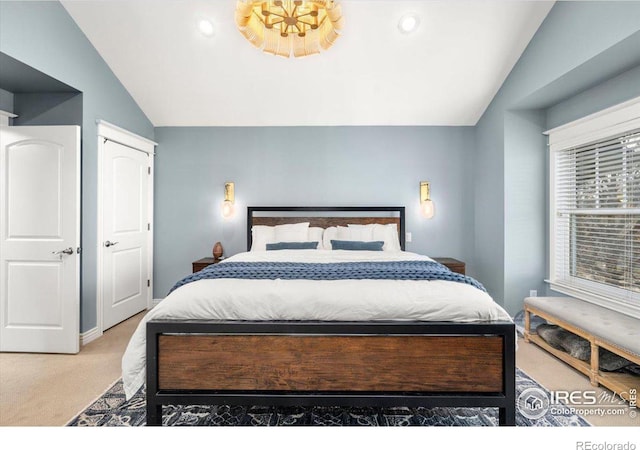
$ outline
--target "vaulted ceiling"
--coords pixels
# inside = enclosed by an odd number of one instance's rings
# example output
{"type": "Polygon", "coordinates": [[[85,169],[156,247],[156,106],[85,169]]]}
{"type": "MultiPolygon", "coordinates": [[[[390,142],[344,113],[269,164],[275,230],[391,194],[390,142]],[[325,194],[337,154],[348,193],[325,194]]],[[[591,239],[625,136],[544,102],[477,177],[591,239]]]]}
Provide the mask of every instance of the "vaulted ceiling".
{"type": "Polygon", "coordinates": [[[467,1],[341,0],[345,26],[334,46],[318,54],[302,58],[284,58],[264,53],[247,42],[236,28],[234,17],[236,2],[232,0],[62,0],[63,5],[155,126],[416,125],[475,125],[555,2],[506,0],[467,1]],[[409,11],[418,15],[419,26],[414,33],[400,33],[398,20],[409,11]],[[198,22],[204,19],[213,23],[213,36],[206,36],[199,31],[198,22]]]}

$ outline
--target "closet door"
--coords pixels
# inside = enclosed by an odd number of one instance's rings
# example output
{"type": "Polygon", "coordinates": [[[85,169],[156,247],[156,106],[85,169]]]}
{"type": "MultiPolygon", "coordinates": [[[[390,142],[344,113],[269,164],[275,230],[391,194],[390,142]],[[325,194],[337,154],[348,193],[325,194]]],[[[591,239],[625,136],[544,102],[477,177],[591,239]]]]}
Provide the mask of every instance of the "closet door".
{"type": "Polygon", "coordinates": [[[148,203],[149,199],[149,177],[150,167],[149,154],[115,142],[107,140],[103,145],[102,226],[103,233],[102,252],[102,275],[103,329],[107,329],[146,309],[150,291],[148,234],[150,230],[148,203]]]}
{"type": "Polygon", "coordinates": [[[97,332],[99,336],[105,330],[152,306],[153,278],[153,174],[155,142],[100,119],[98,123],[98,189],[97,254],[98,268],[96,289],[97,303],[97,332]]]}

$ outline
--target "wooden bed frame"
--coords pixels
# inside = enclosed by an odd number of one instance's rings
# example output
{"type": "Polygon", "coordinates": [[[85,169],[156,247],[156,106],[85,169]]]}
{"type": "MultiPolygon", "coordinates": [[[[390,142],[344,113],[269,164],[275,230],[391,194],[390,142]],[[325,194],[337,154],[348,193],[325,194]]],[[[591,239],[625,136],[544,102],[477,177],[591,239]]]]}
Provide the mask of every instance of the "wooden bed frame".
{"type": "MultiPolygon", "coordinates": [[[[451,322],[380,321],[370,322],[264,321],[154,321],[147,322],[147,372],[146,392],[148,425],[162,425],[162,405],[215,404],[305,406],[403,406],[498,407],[500,425],[515,425],[516,404],[515,391],[515,325],[510,322],[455,323],[451,322]]],[[[311,226],[325,227],[353,223],[397,223],[402,246],[404,250],[404,207],[248,207],[247,248],[251,248],[251,226],[309,221],[311,226]],[[313,212],[376,213],[387,217],[260,217],[259,213],[313,212]]]]}

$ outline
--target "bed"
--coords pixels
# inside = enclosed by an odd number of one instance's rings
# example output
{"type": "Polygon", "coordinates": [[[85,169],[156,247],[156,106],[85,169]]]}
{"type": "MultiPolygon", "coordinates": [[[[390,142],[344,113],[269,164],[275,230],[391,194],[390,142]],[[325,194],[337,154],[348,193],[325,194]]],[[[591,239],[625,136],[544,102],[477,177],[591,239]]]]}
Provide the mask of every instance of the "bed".
{"type": "Polygon", "coordinates": [[[405,207],[249,207],[247,219],[247,251],[183,279],[140,323],[123,356],[123,379],[128,397],[146,383],[147,425],[162,425],[162,405],[193,404],[386,407],[403,406],[498,407],[499,425],[515,425],[515,326],[507,313],[471,278],[448,271],[442,279],[370,279],[368,274],[362,279],[344,274],[345,268],[390,267],[438,265],[427,256],[405,252],[405,207]],[[302,224],[325,231],[353,227],[351,237],[374,226],[396,230],[397,247],[387,251],[316,250],[312,249],[261,251],[255,230],[302,224]],[[281,267],[282,274],[258,279],[227,278],[229,271],[247,268],[254,274],[256,267],[281,267]],[[311,267],[324,272],[317,278],[306,273],[300,278],[288,274],[311,267]]]}

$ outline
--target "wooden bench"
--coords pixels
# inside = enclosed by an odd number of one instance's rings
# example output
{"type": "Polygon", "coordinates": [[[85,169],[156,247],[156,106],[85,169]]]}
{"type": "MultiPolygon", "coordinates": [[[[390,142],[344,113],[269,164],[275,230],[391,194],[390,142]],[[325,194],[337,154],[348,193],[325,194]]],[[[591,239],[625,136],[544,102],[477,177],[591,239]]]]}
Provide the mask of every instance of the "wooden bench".
{"type": "Polygon", "coordinates": [[[628,401],[630,390],[635,389],[635,396],[640,388],[640,377],[629,373],[601,371],[599,367],[599,347],[604,348],[636,364],[640,364],[640,320],[624,314],[577,299],[569,297],[527,297],[524,302],[525,319],[524,330],[524,342],[532,342],[544,349],[589,377],[593,386],[604,386],[628,401]],[[589,341],[591,346],[591,356],[590,363],[573,357],[569,354],[550,345],[530,329],[531,321],[531,314],[541,317],[551,324],[556,325],[589,341]]]}

